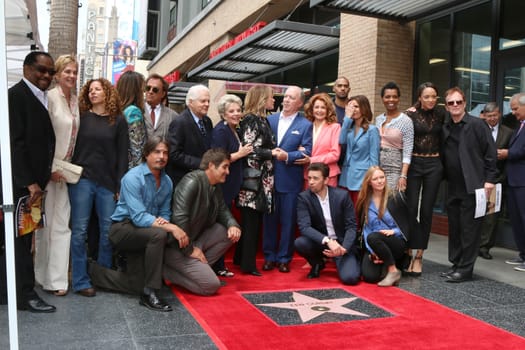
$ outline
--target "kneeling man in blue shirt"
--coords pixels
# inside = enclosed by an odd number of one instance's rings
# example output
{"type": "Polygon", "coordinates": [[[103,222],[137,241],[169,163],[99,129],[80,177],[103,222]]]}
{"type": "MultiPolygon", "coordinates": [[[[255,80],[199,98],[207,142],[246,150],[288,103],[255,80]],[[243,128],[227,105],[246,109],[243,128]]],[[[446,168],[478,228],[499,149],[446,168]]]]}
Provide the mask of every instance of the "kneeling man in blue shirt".
{"type": "Polygon", "coordinates": [[[181,246],[187,246],[188,238],[180,228],[170,222],[173,185],[171,180],[164,170],[168,160],[168,142],[164,139],[154,135],[145,145],[143,153],[143,163],[129,170],[121,181],[120,196],[115,211],[112,216],[113,223],[110,229],[109,238],[114,247],[118,251],[127,253],[127,268],[125,272],[105,268],[92,262],[89,269],[94,284],[102,288],[124,292],[141,294],[140,304],[156,311],[172,311],[171,306],[164,301],[157,295],[162,285],[162,272],[164,249],[169,235],[173,236],[181,246]]]}

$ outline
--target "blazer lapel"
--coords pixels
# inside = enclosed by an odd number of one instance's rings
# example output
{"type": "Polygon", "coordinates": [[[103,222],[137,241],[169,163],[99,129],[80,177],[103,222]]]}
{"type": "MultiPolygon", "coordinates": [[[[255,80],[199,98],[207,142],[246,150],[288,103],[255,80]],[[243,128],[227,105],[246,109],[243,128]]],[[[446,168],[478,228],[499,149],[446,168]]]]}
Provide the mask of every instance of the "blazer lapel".
{"type": "Polygon", "coordinates": [[[280,148],[284,140],[286,140],[291,132],[294,131],[296,126],[299,122],[299,115],[300,117],[299,111],[296,116],[287,130],[283,136],[280,144],[279,145],[280,148]]]}
{"type": "Polygon", "coordinates": [[[311,201],[315,211],[315,213],[319,213],[320,218],[323,224],[323,227],[326,228],[326,224],[322,209],[318,198],[316,194],[309,190],[310,191],[311,201]]]}

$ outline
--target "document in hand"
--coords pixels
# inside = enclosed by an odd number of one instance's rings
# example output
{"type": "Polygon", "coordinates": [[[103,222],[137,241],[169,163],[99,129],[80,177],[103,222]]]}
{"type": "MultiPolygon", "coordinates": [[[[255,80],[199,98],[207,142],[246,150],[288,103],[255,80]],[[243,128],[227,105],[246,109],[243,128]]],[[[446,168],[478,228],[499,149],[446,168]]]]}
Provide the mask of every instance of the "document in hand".
{"type": "Polygon", "coordinates": [[[17,231],[17,236],[19,237],[32,232],[45,226],[45,201],[46,191],[41,191],[32,198],[29,195],[21,197],[18,202],[16,210],[16,221],[18,230],[17,231]]]}
{"type": "Polygon", "coordinates": [[[474,218],[476,218],[498,212],[501,210],[502,191],[502,187],[501,183],[497,183],[492,191],[488,197],[484,188],[477,189],[475,190],[476,200],[476,208],[474,218]]]}

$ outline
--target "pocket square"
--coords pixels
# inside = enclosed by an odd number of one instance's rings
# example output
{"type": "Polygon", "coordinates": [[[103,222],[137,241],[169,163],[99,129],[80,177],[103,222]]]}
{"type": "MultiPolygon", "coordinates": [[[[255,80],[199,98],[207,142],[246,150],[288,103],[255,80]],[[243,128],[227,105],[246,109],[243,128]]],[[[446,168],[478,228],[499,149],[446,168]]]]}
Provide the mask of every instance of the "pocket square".
{"type": "Polygon", "coordinates": [[[291,134],[298,135],[301,133],[297,130],[293,130],[291,133],[291,134]]]}

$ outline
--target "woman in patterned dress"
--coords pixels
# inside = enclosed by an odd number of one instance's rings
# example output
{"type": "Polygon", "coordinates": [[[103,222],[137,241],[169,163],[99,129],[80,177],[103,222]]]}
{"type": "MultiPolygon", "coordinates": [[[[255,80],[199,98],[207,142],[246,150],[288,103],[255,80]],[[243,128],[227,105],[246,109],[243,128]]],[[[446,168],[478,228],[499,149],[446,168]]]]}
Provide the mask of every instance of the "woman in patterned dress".
{"type": "Polygon", "coordinates": [[[256,276],[262,276],[256,266],[256,256],[263,213],[272,213],[274,200],[273,195],[274,179],[272,158],[275,141],[271,130],[266,118],[266,111],[274,109],[273,91],[269,86],[257,85],[249,89],[245,99],[245,110],[244,117],[240,124],[240,140],[243,145],[249,145],[253,146],[253,152],[244,159],[244,178],[246,179],[248,174],[257,175],[256,185],[249,188],[243,184],[239,193],[237,205],[241,212],[241,228],[243,233],[235,251],[234,262],[239,265],[242,272],[256,276]]]}

